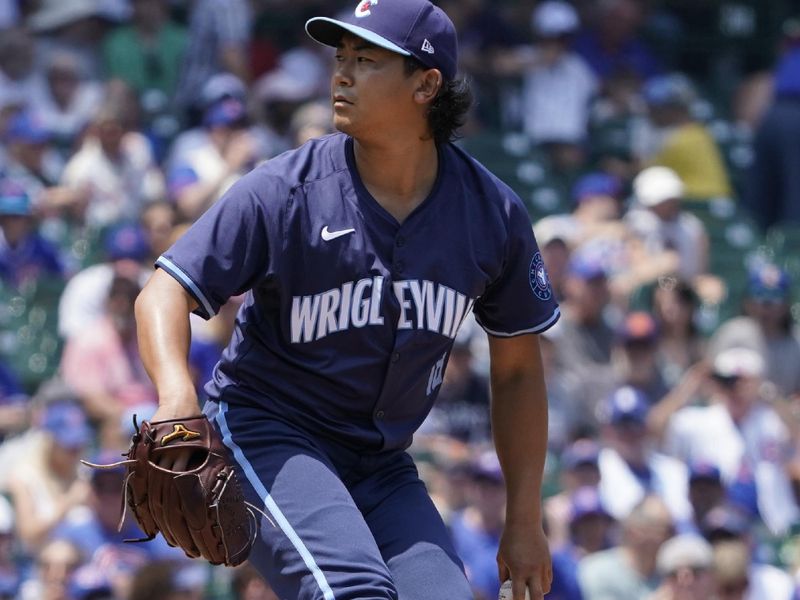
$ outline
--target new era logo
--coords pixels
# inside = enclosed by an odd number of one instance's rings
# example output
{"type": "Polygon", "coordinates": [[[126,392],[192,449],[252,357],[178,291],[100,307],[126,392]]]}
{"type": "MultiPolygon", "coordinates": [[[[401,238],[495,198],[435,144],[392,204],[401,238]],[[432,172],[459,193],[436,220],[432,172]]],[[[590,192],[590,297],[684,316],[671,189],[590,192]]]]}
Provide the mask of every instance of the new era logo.
{"type": "Polygon", "coordinates": [[[428,39],[425,39],[421,48],[422,51],[430,54],[434,54],[435,52],[433,45],[430,43],[428,39]]]}

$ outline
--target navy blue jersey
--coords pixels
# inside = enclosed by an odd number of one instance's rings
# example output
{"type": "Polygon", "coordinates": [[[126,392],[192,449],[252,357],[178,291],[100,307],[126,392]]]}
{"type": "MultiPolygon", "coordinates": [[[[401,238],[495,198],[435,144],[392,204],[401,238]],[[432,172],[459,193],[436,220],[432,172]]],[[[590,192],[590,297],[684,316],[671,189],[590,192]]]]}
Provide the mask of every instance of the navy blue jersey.
{"type": "Polygon", "coordinates": [[[439,147],[439,173],[430,195],[400,225],[366,190],[356,170],[352,138],[335,133],[268,161],[241,179],[158,260],[156,265],[174,276],[198,302],[197,314],[210,318],[230,296],[248,291],[231,340],[206,389],[213,400],[229,388],[240,401],[255,403],[343,443],[382,449],[406,447],[435,400],[456,332],[469,311],[474,310],[478,322],[490,333],[501,337],[543,331],[557,320],[559,314],[524,206],[511,190],[461,150],[450,144],[439,147]]]}

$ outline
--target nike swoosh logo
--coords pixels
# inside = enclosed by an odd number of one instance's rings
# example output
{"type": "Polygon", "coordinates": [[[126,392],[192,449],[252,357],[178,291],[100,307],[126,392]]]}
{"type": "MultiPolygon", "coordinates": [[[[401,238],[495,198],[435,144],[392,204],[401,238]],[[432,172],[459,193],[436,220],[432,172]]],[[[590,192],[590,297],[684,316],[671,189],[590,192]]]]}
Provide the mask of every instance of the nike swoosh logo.
{"type": "Polygon", "coordinates": [[[355,229],[353,228],[337,231],[332,232],[328,230],[328,226],[324,226],[321,232],[321,236],[324,241],[330,241],[335,239],[355,232],[355,229]]]}

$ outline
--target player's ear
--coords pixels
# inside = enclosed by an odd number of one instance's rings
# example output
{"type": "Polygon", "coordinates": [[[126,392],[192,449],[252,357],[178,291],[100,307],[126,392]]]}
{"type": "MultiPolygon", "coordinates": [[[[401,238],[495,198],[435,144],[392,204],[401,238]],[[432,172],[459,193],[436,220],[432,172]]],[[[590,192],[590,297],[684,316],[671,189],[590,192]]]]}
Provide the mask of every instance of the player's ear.
{"type": "Polygon", "coordinates": [[[441,72],[437,69],[427,69],[418,73],[418,83],[414,93],[414,100],[420,104],[426,104],[430,102],[435,98],[442,86],[443,82],[443,78],[441,72]]]}

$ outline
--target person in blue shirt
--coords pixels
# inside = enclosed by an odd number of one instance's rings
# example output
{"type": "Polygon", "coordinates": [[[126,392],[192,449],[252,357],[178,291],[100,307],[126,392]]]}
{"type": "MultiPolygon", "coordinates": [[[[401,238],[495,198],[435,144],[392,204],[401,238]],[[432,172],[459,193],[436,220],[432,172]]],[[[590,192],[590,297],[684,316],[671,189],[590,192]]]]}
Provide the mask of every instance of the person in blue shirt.
{"type": "MultiPolygon", "coordinates": [[[[448,533],[405,449],[436,399],[459,326],[470,310],[489,335],[493,397],[492,428],[506,486],[506,525],[499,539],[498,580],[512,579],[514,600],[543,598],[553,577],[541,513],[541,479],[547,444],[547,400],[537,335],[556,322],[560,314],[524,205],[513,191],[451,142],[469,107],[469,87],[457,75],[456,31],[447,15],[427,0],[361,0],[341,21],[318,16],[305,25],[310,37],[335,49],[331,91],[336,132],[267,161],[239,180],[155,263],[158,268],[135,302],[142,359],[157,388],[160,406],[153,420],[181,418],[197,413],[198,401],[187,364],[190,311],[209,319],[231,295],[246,294],[229,344],[206,387],[209,398],[203,409],[230,448],[249,499],[261,506],[275,526],[264,520],[250,559],[280,597],[300,599],[468,600],[472,594],[448,533]]],[[[184,470],[189,456],[173,455],[158,464],[184,470]]]]}

